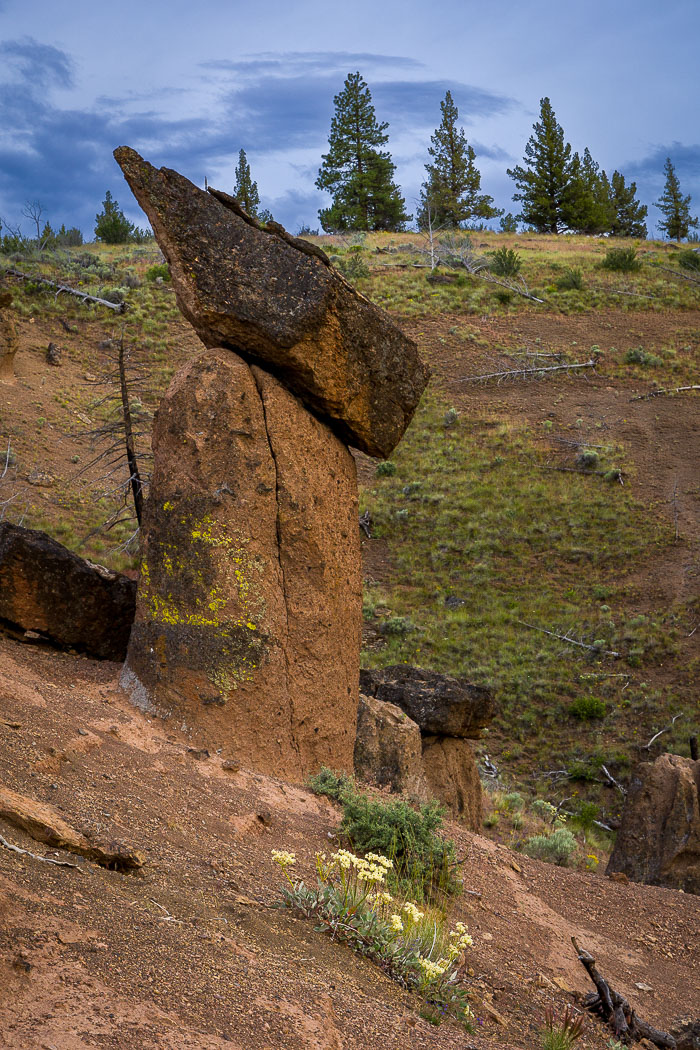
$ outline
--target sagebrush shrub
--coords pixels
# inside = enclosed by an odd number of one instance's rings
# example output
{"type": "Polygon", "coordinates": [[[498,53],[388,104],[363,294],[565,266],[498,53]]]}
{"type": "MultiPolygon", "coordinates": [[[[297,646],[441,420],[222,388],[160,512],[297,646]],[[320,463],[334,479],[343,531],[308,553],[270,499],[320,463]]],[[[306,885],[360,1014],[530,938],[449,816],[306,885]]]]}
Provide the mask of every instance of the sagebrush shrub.
{"type": "Polygon", "coordinates": [[[621,272],[635,272],[641,269],[642,264],[634,247],[628,247],[624,248],[609,248],[605,257],[600,264],[601,267],[612,271],[621,272]]]}
{"type": "Polygon", "coordinates": [[[575,699],[568,707],[568,713],[573,717],[581,721],[589,721],[605,718],[607,711],[607,707],[604,701],[596,697],[590,696],[582,696],[575,699]]]}
{"type": "Polygon", "coordinates": [[[309,786],[318,794],[323,794],[339,802],[344,810],[340,831],[359,853],[378,852],[392,859],[394,865],[389,879],[420,900],[435,894],[455,892],[459,887],[455,876],[456,858],[454,842],[438,834],[443,822],[443,808],[435,801],[414,808],[403,800],[387,802],[371,798],[358,791],[353,780],[343,774],[337,774],[324,767],[319,774],[310,779],[309,786]]]}
{"type": "Polygon", "coordinates": [[[568,829],[558,828],[549,835],[541,835],[528,838],[523,846],[523,852],[532,858],[555,864],[559,866],[567,866],[576,848],[576,840],[574,836],[568,829]]]}

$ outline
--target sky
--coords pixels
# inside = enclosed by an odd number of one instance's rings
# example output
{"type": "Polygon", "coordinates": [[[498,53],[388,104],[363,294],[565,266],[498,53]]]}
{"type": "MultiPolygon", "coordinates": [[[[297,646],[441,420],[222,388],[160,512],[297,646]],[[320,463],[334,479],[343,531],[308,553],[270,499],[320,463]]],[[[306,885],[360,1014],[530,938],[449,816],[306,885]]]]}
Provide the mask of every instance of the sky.
{"type": "Polygon", "coordinates": [[[547,0],[444,0],[433,6],[422,0],[358,0],[342,5],[323,0],[210,0],[198,9],[190,0],[119,0],[119,4],[80,0],[0,0],[0,219],[32,233],[32,222],[21,215],[26,203],[38,201],[51,225],[79,226],[89,241],[107,188],[133,222],[147,225],[111,154],[116,145],[131,145],[153,164],[175,168],[198,185],[208,184],[232,192],[239,149],[244,148],[264,206],[293,233],[303,225],[318,228],[318,212],[330,199],[313,186],[327,144],[334,99],[349,72],[359,71],[371,90],[378,120],[389,122],[389,147],[408,210],[415,214],[431,135],[440,122],[440,103],[450,89],[482,176],[482,190],[508,211],[518,212],[507,168],[520,163],[543,97],[549,97],[567,140],[581,154],[586,146],[609,175],[616,169],[637,183],[639,199],[649,205],[648,231],[653,236],[660,213],[651,206],[664,188],[663,161],[670,156],[685,194],[692,194],[693,215],[700,213],[700,127],[698,123],[700,4],[697,0],[590,0],[585,4],[547,0]]]}

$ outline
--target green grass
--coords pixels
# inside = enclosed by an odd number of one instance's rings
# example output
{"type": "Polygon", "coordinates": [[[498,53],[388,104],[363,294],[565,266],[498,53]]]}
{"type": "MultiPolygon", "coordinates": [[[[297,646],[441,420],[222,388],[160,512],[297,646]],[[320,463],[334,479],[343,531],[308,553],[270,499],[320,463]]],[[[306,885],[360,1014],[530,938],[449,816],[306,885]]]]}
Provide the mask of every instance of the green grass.
{"type": "MultiPolygon", "coordinates": [[[[361,497],[362,510],[369,509],[375,532],[389,548],[391,570],[385,583],[367,587],[364,617],[374,628],[363,654],[365,666],[384,666],[407,661],[494,687],[501,707],[495,726],[505,739],[533,745],[522,753],[525,762],[549,745],[564,756],[572,735],[569,705],[579,697],[583,711],[594,687],[599,695],[593,719],[578,725],[592,754],[600,731],[617,740],[616,726],[638,709],[642,712],[646,696],[623,672],[659,665],[676,652],[682,612],[639,613],[625,591],[625,579],[635,565],[672,545],[671,532],[631,498],[628,488],[605,480],[609,466],[625,466],[619,451],[598,454],[602,474],[562,474],[547,469],[542,442],[526,427],[490,419],[454,420],[439,397],[433,393],[426,398],[392,460],[396,473],[379,472],[361,497]],[[593,651],[567,644],[532,628],[567,634],[593,647],[593,651]],[[604,650],[620,652],[619,660],[604,655],[604,650]]],[[[675,702],[672,693],[663,693],[662,705],[675,702]]]]}

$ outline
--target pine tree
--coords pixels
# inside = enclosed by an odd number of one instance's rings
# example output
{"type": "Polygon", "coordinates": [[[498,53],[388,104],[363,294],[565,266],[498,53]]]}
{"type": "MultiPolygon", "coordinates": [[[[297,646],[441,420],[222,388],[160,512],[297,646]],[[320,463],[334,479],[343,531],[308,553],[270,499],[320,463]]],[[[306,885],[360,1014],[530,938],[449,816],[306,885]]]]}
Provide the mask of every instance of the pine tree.
{"type": "Polygon", "coordinates": [[[541,232],[557,233],[565,224],[562,215],[562,206],[569,185],[571,146],[564,141],[564,131],[557,122],[549,98],[545,97],[540,102],[540,120],[533,125],[533,134],[526,145],[524,161],[526,166],[519,165],[506,172],[514,180],[520,192],[513,195],[513,199],[522,202],[521,220],[541,232]]]}
{"type": "Polygon", "coordinates": [[[425,165],[428,177],[421,190],[421,206],[417,219],[420,227],[437,226],[454,229],[474,217],[489,219],[503,213],[493,207],[493,197],[480,193],[481,176],[475,164],[475,151],[465,138],[464,128],[457,128],[458,110],[448,89],[444,101],[440,103],[442,120],[431,139],[432,146],[427,149],[434,162],[425,165]]]}
{"type": "Polygon", "coordinates": [[[616,170],[613,174],[611,182],[611,200],[614,210],[614,218],[610,230],[611,234],[615,236],[625,236],[643,238],[647,238],[647,227],[644,221],[648,211],[647,206],[642,204],[635,199],[637,191],[636,182],[631,182],[627,187],[623,175],[616,170]]]}
{"type": "Polygon", "coordinates": [[[562,199],[562,222],[569,229],[575,232],[592,235],[609,232],[614,220],[614,209],[611,199],[611,188],[607,175],[592,158],[590,151],[586,148],[582,159],[577,152],[572,157],[569,168],[569,181],[562,199]]]}
{"type": "Polygon", "coordinates": [[[239,153],[239,161],[235,171],[235,186],[232,194],[244,210],[253,218],[259,218],[259,211],[260,201],[257,184],[252,178],[249,164],[245,152],[242,148],[239,153]]]}
{"type": "Polygon", "coordinates": [[[697,228],[699,224],[697,217],[692,217],[689,210],[691,197],[682,195],[678,178],[671,160],[667,157],[664,169],[666,180],[663,194],[654,206],[661,210],[664,216],[663,220],[659,221],[658,225],[671,239],[679,241],[688,236],[690,227],[697,228]]]}
{"type": "Polygon", "coordinates": [[[133,239],[135,228],[133,224],[125,217],[116,200],[112,199],[111,193],[108,189],[103,204],[103,211],[96,215],[95,235],[97,239],[109,244],[117,244],[126,243],[133,239]]]}
{"type": "Polygon", "coordinates": [[[389,153],[380,149],[388,142],[387,123],[377,121],[370,92],[360,73],[348,74],[343,91],[334,97],[335,113],[332,119],[329,140],[329,151],[325,155],[315,184],[320,189],[329,191],[334,199],[331,206],[319,211],[319,219],[324,230],[401,230],[410,217],[405,213],[405,203],[394,181],[395,167],[389,153]]]}

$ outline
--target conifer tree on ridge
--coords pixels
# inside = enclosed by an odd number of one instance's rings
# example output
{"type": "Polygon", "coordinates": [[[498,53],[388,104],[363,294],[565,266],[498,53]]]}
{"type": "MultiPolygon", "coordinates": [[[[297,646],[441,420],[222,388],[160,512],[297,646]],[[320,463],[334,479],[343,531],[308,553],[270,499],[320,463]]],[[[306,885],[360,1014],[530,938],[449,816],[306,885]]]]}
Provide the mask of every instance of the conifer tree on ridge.
{"type": "Polygon", "coordinates": [[[334,97],[335,111],[331,124],[328,153],[324,155],[315,186],[331,193],[333,200],[330,206],[319,211],[319,218],[324,231],[331,232],[337,230],[401,230],[410,217],[405,213],[405,203],[394,181],[395,168],[389,152],[381,149],[388,142],[387,123],[377,121],[370,91],[360,72],[348,74],[342,91],[334,97]]]}
{"type": "Polygon", "coordinates": [[[519,191],[513,195],[513,199],[522,202],[521,220],[541,233],[558,233],[566,224],[563,210],[570,181],[570,165],[571,145],[564,140],[563,130],[558,123],[549,98],[545,96],[540,103],[540,120],[533,125],[533,134],[528,141],[525,148],[524,166],[520,165],[507,170],[507,174],[514,180],[519,191]]]}
{"type": "Polygon", "coordinates": [[[654,202],[654,206],[663,213],[664,219],[660,220],[658,225],[671,239],[679,241],[688,236],[691,227],[697,228],[699,224],[698,218],[690,216],[690,195],[682,196],[680,184],[669,156],[665,163],[664,170],[666,177],[664,190],[658,201],[654,202]]]}
{"type": "Polygon", "coordinates": [[[423,184],[418,222],[420,227],[437,226],[455,229],[472,218],[490,219],[502,213],[493,206],[493,197],[480,193],[481,176],[475,164],[475,150],[468,143],[463,129],[457,126],[459,114],[449,89],[440,105],[443,120],[430,139],[432,144],[428,151],[434,162],[425,165],[429,177],[423,184]]]}
{"type": "Polygon", "coordinates": [[[253,218],[259,218],[259,211],[260,201],[257,184],[252,178],[250,167],[244,149],[239,150],[239,161],[235,171],[235,183],[233,195],[244,210],[253,218]]]}

